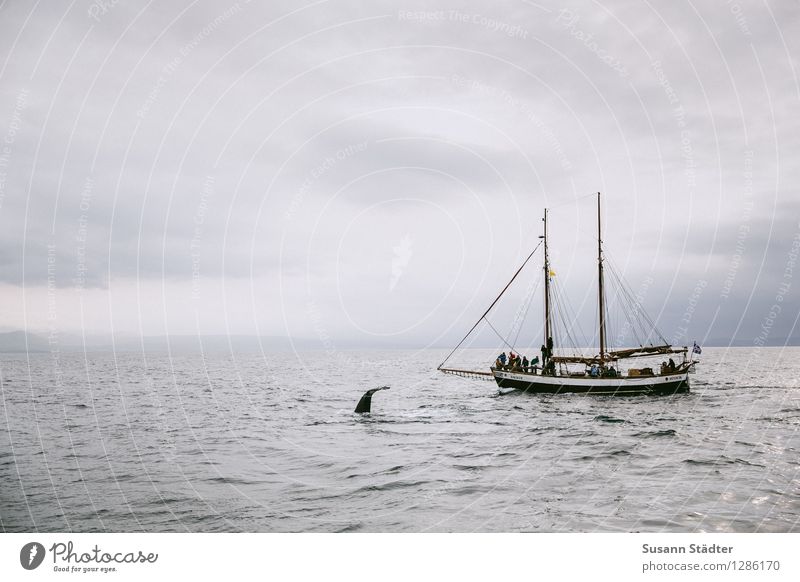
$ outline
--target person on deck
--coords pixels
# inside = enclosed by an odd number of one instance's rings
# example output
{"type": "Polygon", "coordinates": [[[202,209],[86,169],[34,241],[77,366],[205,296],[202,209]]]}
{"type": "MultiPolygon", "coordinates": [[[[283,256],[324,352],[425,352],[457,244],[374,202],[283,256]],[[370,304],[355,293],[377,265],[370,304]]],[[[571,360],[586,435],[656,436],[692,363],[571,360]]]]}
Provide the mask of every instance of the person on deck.
{"type": "Polygon", "coordinates": [[[501,365],[504,366],[505,366],[507,359],[506,353],[504,352],[499,355],[498,357],[498,361],[499,359],[501,365]]]}
{"type": "Polygon", "coordinates": [[[527,356],[523,356],[522,359],[522,370],[527,373],[529,370],[529,361],[527,358],[527,356]]]}
{"type": "Polygon", "coordinates": [[[590,369],[590,376],[593,377],[597,377],[599,374],[599,370],[596,364],[592,364],[591,368],[590,369]]]}
{"type": "Polygon", "coordinates": [[[674,372],[676,369],[676,365],[673,359],[671,358],[669,358],[668,364],[668,368],[669,372],[674,372]]]}
{"type": "Polygon", "coordinates": [[[666,361],[663,361],[661,365],[661,374],[664,375],[668,373],[668,365],[666,361]]]}

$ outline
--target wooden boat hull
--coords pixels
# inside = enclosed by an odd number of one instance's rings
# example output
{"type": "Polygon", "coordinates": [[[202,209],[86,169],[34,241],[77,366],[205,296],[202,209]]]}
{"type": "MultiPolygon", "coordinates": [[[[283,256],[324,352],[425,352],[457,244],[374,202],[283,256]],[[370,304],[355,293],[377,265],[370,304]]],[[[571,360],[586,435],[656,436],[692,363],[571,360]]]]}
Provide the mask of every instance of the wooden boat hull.
{"type": "Polygon", "coordinates": [[[603,378],[558,376],[546,376],[492,369],[492,373],[500,389],[513,388],[530,393],[555,394],[566,393],[625,396],[642,395],[670,395],[689,391],[688,371],[660,376],[603,378]]]}

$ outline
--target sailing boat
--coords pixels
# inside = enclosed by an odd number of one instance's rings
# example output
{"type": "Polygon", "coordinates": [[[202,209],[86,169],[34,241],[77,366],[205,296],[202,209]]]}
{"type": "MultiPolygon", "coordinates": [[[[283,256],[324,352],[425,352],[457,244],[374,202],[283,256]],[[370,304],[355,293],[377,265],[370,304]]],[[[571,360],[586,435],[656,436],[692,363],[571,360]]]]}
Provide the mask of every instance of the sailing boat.
{"type": "MultiPolygon", "coordinates": [[[[514,389],[532,393],[572,393],[602,395],[666,395],[689,391],[689,369],[695,362],[688,356],[688,347],[672,347],[656,329],[655,334],[662,342],[621,349],[609,349],[607,338],[607,319],[604,274],[604,257],[602,243],[600,192],[597,196],[597,270],[598,327],[599,349],[592,354],[566,353],[554,343],[553,308],[551,287],[553,274],[550,267],[547,224],[547,209],[544,213],[544,234],[540,237],[544,246],[544,336],[541,351],[541,366],[535,365],[523,366],[518,357],[507,362],[504,355],[497,359],[489,372],[458,369],[445,367],[447,361],[486,317],[538,249],[534,249],[506,286],[478,321],[438,368],[442,372],[466,376],[493,378],[502,392],[514,389]],[[656,371],[650,366],[624,368],[624,362],[634,358],[669,357],[669,363],[664,362],[656,371]],[[682,356],[679,365],[672,360],[673,356],[682,356]]],[[[644,314],[638,302],[632,309],[633,313],[644,314]]],[[[645,320],[655,327],[645,313],[645,320]]]]}

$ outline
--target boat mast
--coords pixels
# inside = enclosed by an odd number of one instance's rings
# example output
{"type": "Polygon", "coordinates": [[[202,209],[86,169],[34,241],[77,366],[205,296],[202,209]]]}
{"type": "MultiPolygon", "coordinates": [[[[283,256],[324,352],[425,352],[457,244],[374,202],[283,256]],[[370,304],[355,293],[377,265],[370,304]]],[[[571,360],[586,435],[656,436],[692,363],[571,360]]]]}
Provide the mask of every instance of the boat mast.
{"type": "Polygon", "coordinates": [[[544,290],[545,324],[543,345],[548,346],[548,338],[552,338],[551,331],[550,294],[550,270],[547,231],[547,210],[545,207],[543,220],[544,224],[544,278],[545,285],[544,290]]]}
{"type": "Polygon", "coordinates": [[[599,336],[600,350],[599,355],[601,366],[603,363],[606,350],[606,328],[604,298],[603,271],[602,244],[601,217],[600,191],[597,194],[597,216],[598,238],[598,293],[599,315],[599,336]]]}

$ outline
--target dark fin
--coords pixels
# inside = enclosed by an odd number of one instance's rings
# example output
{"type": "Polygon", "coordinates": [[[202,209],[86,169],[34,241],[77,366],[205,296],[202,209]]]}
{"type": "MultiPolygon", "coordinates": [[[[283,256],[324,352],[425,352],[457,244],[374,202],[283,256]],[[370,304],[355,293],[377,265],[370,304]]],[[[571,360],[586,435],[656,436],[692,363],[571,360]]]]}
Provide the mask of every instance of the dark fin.
{"type": "Polygon", "coordinates": [[[390,388],[387,386],[382,386],[384,387],[375,388],[368,390],[362,397],[359,401],[355,410],[355,413],[371,413],[371,404],[372,396],[375,392],[390,388]]]}

